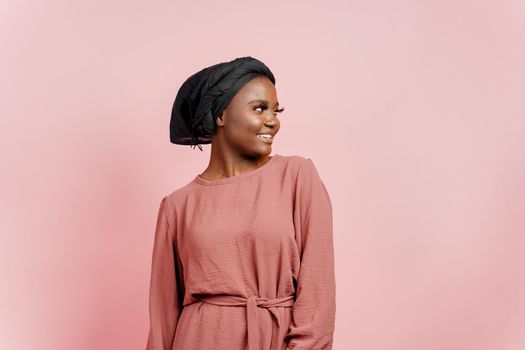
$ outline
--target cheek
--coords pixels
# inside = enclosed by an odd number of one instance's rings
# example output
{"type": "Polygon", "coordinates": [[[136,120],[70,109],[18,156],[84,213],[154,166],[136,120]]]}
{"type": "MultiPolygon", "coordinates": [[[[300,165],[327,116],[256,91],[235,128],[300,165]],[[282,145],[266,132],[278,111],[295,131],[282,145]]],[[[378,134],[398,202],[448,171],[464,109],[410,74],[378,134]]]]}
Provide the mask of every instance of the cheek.
{"type": "Polygon", "coordinates": [[[242,118],[239,118],[237,125],[243,132],[252,134],[256,134],[264,125],[264,119],[262,115],[258,115],[254,113],[249,113],[249,112],[242,115],[242,118]]]}
{"type": "Polygon", "coordinates": [[[227,125],[225,133],[229,138],[234,139],[250,139],[256,135],[264,126],[263,119],[255,115],[245,114],[243,115],[231,120],[227,125]]]}

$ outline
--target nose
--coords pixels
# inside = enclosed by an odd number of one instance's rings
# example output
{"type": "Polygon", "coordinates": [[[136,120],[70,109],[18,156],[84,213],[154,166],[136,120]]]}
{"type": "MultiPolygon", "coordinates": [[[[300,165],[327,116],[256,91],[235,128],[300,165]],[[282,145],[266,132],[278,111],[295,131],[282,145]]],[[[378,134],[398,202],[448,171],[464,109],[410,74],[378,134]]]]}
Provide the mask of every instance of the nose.
{"type": "Polygon", "coordinates": [[[276,118],[267,118],[266,120],[265,118],[264,125],[267,127],[272,128],[272,129],[276,127],[277,123],[278,122],[276,118]]]}
{"type": "Polygon", "coordinates": [[[266,114],[267,116],[265,120],[265,124],[266,123],[276,124],[278,121],[277,116],[271,111],[270,111],[266,114]]]}

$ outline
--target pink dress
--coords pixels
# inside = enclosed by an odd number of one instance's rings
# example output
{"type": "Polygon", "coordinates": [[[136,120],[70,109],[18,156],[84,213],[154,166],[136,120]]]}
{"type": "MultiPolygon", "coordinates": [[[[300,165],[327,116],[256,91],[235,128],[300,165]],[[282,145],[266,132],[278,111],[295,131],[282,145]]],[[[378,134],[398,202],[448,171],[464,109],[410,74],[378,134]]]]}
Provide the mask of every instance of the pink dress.
{"type": "Polygon", "coordinates": [[[285,349],[306,350],[332,349],[335,320],[335,285],[332,204],[328,193],[311,159],[300,156],[286,156],[274,154],[269,161],[256,169],[236,176],[214,180],[206,180],[198,175],[189,183],[166,196],[161,201],[156,224],[153,249],[149,301],[150,326],[146,350],[281,350],[285,349]]]}

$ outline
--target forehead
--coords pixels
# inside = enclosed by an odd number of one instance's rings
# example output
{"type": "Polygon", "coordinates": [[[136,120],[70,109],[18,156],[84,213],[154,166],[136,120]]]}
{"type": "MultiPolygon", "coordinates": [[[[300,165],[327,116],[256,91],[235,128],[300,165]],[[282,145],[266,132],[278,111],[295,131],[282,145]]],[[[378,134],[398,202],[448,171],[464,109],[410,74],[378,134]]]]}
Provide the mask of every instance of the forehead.
{"type": "Polygon", "coordinates": [[[238,92],[233,99],[243,99],[255,99],[259,98],[269,100],[276,99],[276,89],[273,83],[265,76],[257,76],[244,85],[238,92]]]}

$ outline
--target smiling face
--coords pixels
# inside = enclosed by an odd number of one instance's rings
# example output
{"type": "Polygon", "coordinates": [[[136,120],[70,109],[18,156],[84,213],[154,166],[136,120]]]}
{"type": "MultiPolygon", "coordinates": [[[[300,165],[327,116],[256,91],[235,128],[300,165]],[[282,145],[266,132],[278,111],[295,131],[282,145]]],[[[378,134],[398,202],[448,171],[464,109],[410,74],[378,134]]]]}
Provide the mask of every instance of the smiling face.
{"type": "Polygon", "coordinates": [[[212,143],[219,144],[223,150],[229,149],[234,152],[249,156],[264,156],[270,154],[272,142],[280,127],[280,122],[277,115],[285,109],[279,109],[276,89],[272,82],[265,76],[257,76],[244,85],[235,95],[221,115],[216,118],[217,128],[216,132],[212,137],[212,143]],[[258,135],[258,134],[269,134],[271,138],[258,135]]]}

